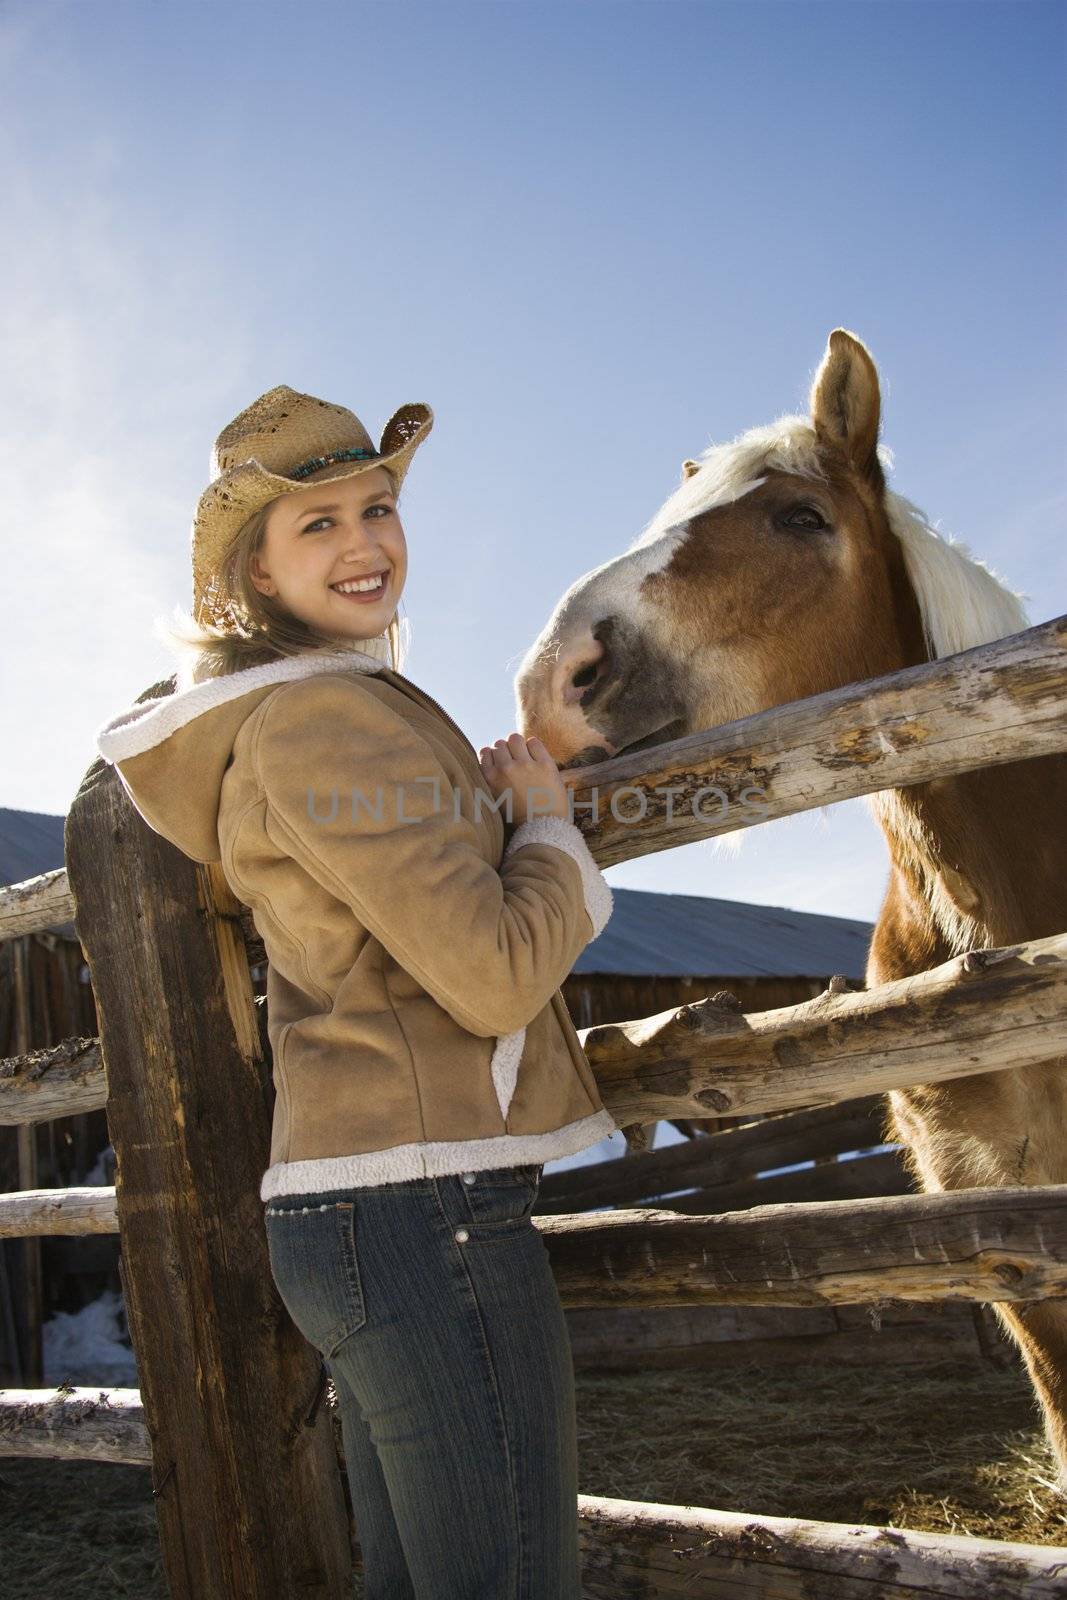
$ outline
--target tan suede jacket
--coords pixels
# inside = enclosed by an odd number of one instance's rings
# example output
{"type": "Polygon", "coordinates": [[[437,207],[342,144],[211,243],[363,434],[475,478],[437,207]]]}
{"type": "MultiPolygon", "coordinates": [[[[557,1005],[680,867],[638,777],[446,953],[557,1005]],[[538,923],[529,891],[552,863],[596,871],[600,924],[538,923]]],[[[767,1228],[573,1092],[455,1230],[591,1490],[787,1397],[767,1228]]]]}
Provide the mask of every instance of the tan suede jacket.
{"type": "Polygon", "coordinates": [[[288,658],[138,703],[109,720],[95,737],[145,822],[198,862],[218,861],[235,895],[249,907],[268,956],[267,1007],[276,1094],[269,1167],[261,1181],[261,1199],[511,1165],[540,1163],[582,1150],[615,1131],[559,990],[580,952],[603,929],[612,911],[612,894],[577,827],[564,819],[537,816],[512,829],[485,783],[477,752],[454,722],[412,682],[361,650],[343,649],[288,658]]]}

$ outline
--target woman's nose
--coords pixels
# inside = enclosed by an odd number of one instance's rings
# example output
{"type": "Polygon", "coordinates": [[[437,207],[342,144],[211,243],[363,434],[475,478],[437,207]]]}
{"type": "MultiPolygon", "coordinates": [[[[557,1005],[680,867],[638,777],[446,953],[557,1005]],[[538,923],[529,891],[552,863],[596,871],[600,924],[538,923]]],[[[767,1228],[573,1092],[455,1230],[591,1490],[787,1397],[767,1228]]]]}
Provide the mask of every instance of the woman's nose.
{"type": "Polygon", "coordinates": [[[367,530],[360,530],[349,535],[344,541],[342,559],[346,561],[365,561],[369,555],[375,555],[379,548],[377,540],[367,530]]]}

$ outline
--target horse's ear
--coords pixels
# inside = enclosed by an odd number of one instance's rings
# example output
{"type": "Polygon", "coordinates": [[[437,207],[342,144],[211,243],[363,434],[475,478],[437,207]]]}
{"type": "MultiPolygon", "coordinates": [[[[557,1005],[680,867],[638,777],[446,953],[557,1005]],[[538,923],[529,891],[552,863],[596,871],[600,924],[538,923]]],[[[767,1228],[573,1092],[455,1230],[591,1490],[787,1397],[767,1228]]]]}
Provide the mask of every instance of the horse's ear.
{"type": "Polygon", "coordinates": [[[682,482],[684,482],[693,475],[700,469],[700,462],[690,459],[685,459],[682,464],[682,482]]]}
{"type": "Polygon", "coordinates": [[[880,417],[880,394],[877,370],[868,349],[855,335],[842,327],[831,332],[823,359],[812,385],[810,407],[813,427],[819,440],[844,454],[856,470],[865,475],[879,491],[884,490],[885,482],[877,452],[880,417]]]}

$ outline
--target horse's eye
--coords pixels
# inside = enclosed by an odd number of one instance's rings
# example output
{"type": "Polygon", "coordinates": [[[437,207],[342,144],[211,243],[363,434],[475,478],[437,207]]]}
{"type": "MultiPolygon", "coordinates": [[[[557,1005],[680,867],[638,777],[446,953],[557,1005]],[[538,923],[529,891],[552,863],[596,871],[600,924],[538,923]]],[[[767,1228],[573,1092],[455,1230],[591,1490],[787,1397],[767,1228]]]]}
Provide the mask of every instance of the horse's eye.
{"type": "Polygon", "coordinates": [[[798,531],[822,531],[828,528],[828,524],[820,511],[812,505],[804,504],[795,507],[782,519],[785,525],[798,531]]]}

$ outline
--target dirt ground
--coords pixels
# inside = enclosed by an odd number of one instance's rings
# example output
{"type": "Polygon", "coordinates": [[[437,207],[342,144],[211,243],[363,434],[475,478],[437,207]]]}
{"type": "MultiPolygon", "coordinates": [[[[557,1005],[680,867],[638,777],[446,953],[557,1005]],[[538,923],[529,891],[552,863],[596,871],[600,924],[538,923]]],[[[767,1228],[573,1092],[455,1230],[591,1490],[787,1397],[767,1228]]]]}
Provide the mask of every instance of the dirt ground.
{"type": "MultiPolygon", "coordinates": [[[[1052,1463],[1036,1419],[1030,1388],[1019,1367],[884,1368],[875,1377],[826,1365],[765,1369],[751,1367],[630,1374],[577,1374],[581,1492],[648,1501],[866,1523],[1067,1546],[1067,1504],[1054,1492],[1052,1463]]],[[[0,1463],[0,1600],[166,1600],[147,1468],[2,1459],[0,1463]]]]}

